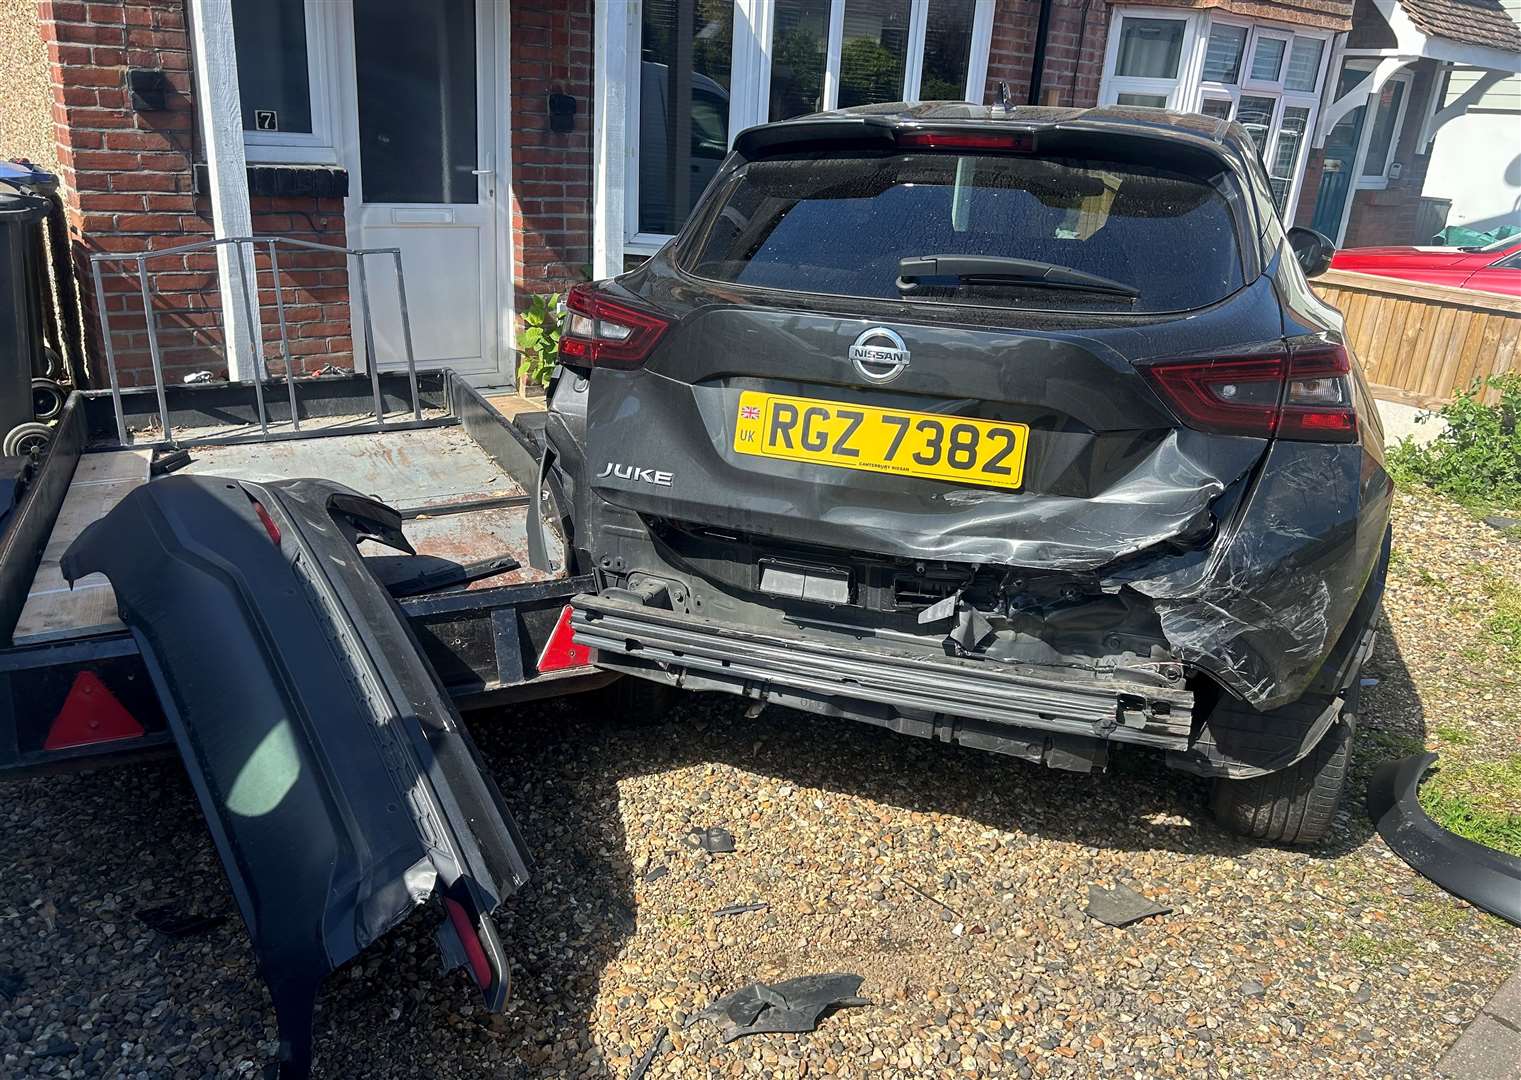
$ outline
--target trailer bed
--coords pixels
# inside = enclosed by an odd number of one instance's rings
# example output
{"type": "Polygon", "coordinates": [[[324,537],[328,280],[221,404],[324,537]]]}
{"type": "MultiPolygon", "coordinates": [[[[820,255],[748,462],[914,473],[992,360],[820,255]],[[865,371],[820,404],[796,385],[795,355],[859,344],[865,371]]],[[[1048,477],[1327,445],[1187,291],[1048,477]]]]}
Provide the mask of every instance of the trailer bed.
{"type": "MultiPolygon", "coordinates": [[[[462,563],[507,554],[523,565],[518,569],[471,585],[478,588],[549,580],[552,575],[527,567],[526,491],[459,426],[308,438],[270,443],[236,443],[195,447],[185,472],[258,482],[318,475],[374,497],[410,515],[403,530],[420,555],[462,563]]],[[[59,572],[59,559],[87,524],[102,516],[133,488],[150,480],[151,450],[135,449],[84,453],[80,458],[13,635],[13,644],[22,645],[104,634],[122,629],[110,583],[96,573],[70,587],[59,572]]]]}
{"type": "Polygon", "coordinates": [[[274,385],[266,386],[262,417],[246,384],[168,387],[162,410],[152,390],[75,394],[66,407],[55,444],[12,514],[0,519],[0,776],[67,764],[89,764],[168,743],[162,716],[146,684],[136,642],[118,617],[115,593],[105,577],[93,573],[68,586],[59,561],[82,532],[138,486],[160,482],[153,469],[157,454],[187,449],[191,460],[172,471],[256,483],[299,478],[327,479],[396,508],[414,556],[362,542],[368,568],[396,596],[418,642],[462,708],[591,688],[615,677],[588,667],[539,671],[539,661],[572,596],[591,585],[558,535],[543,529],[532,544],[531,490],[537,482],[539,447],[531,428],[511,423],[451,372],[419,372],[417,392],[405,377],[325,377],[301,383],[299,429],[274,385]],[[104,695],[136,718],[123,735],[102,734],[96,719],[71,734],[67,717],[97,714],[104,695]],[[463,583],[467,578],[510,561],[517,566],[463,583]]]}

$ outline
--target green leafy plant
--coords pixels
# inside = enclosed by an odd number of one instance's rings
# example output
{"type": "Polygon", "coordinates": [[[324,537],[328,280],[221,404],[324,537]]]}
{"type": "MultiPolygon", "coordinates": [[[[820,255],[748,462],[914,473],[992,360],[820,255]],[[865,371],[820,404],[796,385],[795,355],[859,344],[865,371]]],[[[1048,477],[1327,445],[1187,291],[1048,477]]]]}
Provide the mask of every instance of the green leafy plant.
{"type": "Polygon", "coordinates": [[[535,384],[546,387],[557,361],[561,334],[560,293],[534,294],[527,309],[520,315],[523,325],[518,335],[518,346],[521,356],[518,373],[521,385],[535,384]]]}
{"type": "Polygon", "coordinates": [[[1521,374],[1512,373],[1478,381],[1439,412],[1448,428],[1425,447],[1406,437],[1388,455],[1389,470],[1399,483],[1421,483],[1475,509],[1521,509],[1521,374]],[[1499,401],[1489,404],[1480,399],[1486,386],[1499,392],[1499,401]]]}

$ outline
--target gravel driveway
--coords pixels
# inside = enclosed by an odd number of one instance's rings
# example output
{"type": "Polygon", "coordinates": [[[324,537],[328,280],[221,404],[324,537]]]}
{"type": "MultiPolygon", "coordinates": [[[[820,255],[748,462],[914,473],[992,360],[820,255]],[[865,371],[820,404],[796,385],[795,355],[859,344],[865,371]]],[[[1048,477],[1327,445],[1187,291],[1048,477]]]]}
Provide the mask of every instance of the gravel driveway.
{"type": "MultiPolygon", "coordinates": [[[[517,986],[507,1014],[490,1018],[473,1006],[463,975],[438,975],[426,912],[329,980],[318,1014],[319,1077],[625,1076],[662,1026],[673,1034],[647,1076],[1120,1076],[1423,1077],[1514,965],[1521,934],[1443,895],[1394,858],[1372,832],[1360,800],[1369,767],[1387,746],[1424,738],[1432,688],[1413,679],[1402,657],[1420,646],[1397,626],[1383,641],[1355,794],[1327,846],[1310,853],[1254,846],[1222,834],[1205,814],[1206,785],[1134,756],[1101,777],[1081,777],[784,711],[747,721],[733,698],[692,698],[657,725],[628,727],[573,699],[503,713],[473,725],[540,866],[534,881],[499,917],[517,986]],[[837,970],[860,972],[873,1006],[834,1013],[812,1035],[762,1035],[723,1046],[710,1024],[681,1029],[687,1015],[749,981],[837,970]],[[1081,915],[1089,885],[1124,882],[1174,911],[1118,931],[1081,915]],[[691,827],[729,827],[738,850],[710,857],[680,843],[691,827]],[[714,908],[764,900],[764,910],[715,919],[714,908]]],[[[0,1076],[253,1076],[272,1050],[273,1016],[188,785],[175,762],[93,774],[33,779],[4,788],[0,820],[0,1076]],[[132,913],[165,902],[228,919],[204,935],[172,940],[144,927],[132,913]]]]}

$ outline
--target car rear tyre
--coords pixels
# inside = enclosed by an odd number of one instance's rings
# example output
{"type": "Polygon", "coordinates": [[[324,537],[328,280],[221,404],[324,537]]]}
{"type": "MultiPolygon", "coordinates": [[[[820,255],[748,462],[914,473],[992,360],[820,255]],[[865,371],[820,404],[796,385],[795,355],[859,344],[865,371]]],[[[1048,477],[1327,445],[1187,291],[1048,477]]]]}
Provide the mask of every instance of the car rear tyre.
{"type": "Polygon", "coordinates": [[[1353,725],[1343,720],[1329,730],[1314,751],[1292,767],[1278,772],[1242,780],[1216,779],[1213,792],[1213,810],[1216,820],[1226,829],[1243,836],[1276,843],[1312,844],[1328,834],[1345,787],[1353,737],[1353,725]]]}

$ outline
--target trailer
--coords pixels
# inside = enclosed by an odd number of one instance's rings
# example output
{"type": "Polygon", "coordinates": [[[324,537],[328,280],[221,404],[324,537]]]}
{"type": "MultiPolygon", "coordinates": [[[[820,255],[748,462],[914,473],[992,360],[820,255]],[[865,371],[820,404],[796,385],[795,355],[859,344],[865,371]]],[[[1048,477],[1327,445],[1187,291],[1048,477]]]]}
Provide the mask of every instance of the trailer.
{"type": "MultiPolygon", "coordinates": [[[[454,371],[416,369],[409,340],[397,369],[294,378],[280,320],[286,377],[270,378],[258,356],[250,382],[167,383],[149,319],[153,384],[122,388],[104,323],[109,388],[69,394],[44,451],[0,460],[0,777],[101,766],[177,751],[184,761],[273,997],[281,1032],[280,1075],[296,1079],[309,1070],[312,1005],[321,979],[419,906],[437,900],[444,961],[467,968],[492,1009],[504,1006],[510,986],[490,914],[528,880],[530,861],[494,782],[482,768],[460,711],[604,687],[614,682],[573,639],[570,599],[595,583],[553,524],[562,519],[541,476],[542,429],[531,420],[510,421],[454,371]]],[[[368,296],[360,292],[367,353],[375,357],[368,296]]]]}

